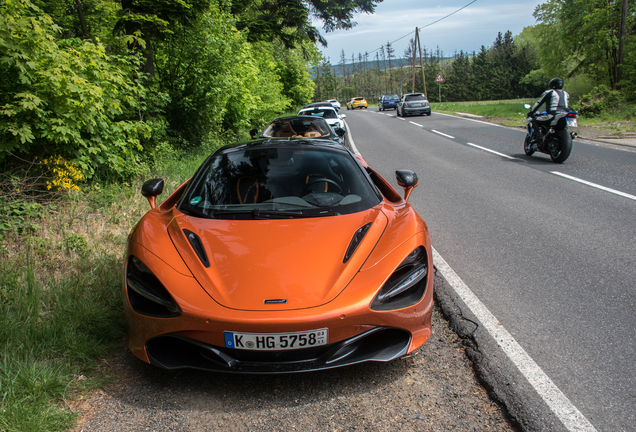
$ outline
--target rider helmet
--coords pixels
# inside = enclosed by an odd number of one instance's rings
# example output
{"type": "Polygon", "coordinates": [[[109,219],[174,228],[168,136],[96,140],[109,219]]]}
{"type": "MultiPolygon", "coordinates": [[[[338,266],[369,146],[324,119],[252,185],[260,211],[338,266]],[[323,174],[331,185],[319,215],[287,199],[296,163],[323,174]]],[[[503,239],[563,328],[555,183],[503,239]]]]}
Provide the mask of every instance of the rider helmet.
{"type": "Polygon", "coordinates": [[[560,78],[556,77],[552,79],[549,84],[550,89],[562,89],[563,87],[563,80],[560,78]]]}

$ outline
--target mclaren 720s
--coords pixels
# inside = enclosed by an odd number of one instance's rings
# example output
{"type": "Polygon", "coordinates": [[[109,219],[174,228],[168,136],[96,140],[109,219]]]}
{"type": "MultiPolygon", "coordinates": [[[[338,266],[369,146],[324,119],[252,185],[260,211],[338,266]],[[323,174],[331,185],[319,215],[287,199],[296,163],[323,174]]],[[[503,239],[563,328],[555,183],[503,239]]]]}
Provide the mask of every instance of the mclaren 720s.
{"type": "Polygon", "coordinates": [[[157,206],[156,197],[163,192],[163,179],[146,180],[141,191],[153,207],[130,232],[125,258],[123,296],[129,334],[129,348],[139,359],[165,369],[191,368],[214,371],[250,373],[280,373],[326,369],[370,361],[387,362],[418,349],[430,336],[433,292],[433,269],[430,238],[426,224],[406,200],[419,181],[412,170],[396,170],[397,183],[405,189],[403,198],[359,156],[339,144],[323,140],[279,138],[266,138],[222,147],[209,156],[193,176],[157,206]]]}

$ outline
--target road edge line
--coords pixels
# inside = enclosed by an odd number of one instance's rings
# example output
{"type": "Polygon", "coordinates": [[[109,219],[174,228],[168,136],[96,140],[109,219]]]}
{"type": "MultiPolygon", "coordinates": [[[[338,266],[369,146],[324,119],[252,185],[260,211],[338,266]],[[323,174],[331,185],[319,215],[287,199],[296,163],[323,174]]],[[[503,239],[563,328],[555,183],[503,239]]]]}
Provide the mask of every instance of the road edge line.
{"type": "Polygon", "coordinates": [[[432,248],[434,264],[447,282],[489,333],[497,344],[557,417],[570,432],[598,432],[586,418],[572,403],[510,334],[469,288],[434,248],[432,248]]]}

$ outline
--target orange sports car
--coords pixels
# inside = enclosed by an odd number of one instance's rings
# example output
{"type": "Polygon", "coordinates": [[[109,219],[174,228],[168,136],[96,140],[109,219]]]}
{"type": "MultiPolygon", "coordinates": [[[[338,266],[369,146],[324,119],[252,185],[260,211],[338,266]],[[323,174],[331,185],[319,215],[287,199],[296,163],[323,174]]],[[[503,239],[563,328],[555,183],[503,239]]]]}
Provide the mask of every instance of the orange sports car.
{"type": "Polygon", "coordinates": [[[163,179],[148,180],[141,189],[153,208],[136,224],[129,237],[125,258],[123,295],[131,352],[144,361],[166,369],[191,368],[223,372],[276,373],[325,369],[369,361],[391,361],[420,347],[430,337],[433,294],[432,248],[426,224],[406,200],[418,181],[412,170],[397,170],[397,183],[405,189],[403,198],[361,158],[339,144],[323,140],[279,138],[266,138],[222,147],[211,155],[193,176],[158,206],[155,199],[163,190],[163,179]]]}

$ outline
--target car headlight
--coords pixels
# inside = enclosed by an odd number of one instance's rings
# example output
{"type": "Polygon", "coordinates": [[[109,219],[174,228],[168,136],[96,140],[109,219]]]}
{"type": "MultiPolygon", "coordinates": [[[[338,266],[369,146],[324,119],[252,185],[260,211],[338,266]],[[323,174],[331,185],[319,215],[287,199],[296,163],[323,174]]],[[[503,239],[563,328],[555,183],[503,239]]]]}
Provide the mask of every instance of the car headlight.
{"type": "Polygon", "coordinates": [[[128,297],[131,306],[134,311],[142,315],[166,318],[181,316],[181,312],[180,308],[167,290],[159,280],[145,264],[138,258],[134,256],[130,256],[128,260],[126,271],[126,281],[128,297]]]}
{"type": "Polygon", "coordinates": [[[382,287],[372,302],[370,306],[372,310],[382,311],[399,309],[411,306],[420,301],[426,290],[428,271],[428,256],[426,250],[422,245],[409,254],[393,273],[382,287]]]}

